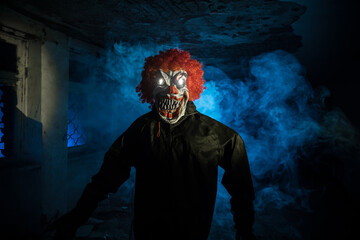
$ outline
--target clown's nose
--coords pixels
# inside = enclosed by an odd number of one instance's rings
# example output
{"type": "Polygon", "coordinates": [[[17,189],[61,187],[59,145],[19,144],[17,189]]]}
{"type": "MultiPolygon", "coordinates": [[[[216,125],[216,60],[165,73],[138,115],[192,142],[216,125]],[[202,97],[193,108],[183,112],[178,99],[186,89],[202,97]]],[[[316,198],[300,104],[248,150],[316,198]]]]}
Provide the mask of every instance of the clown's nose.
{"type": "Polygon", "coordinates": [[[170,87],[170,94],[178,94],[179,92],[177,88],[173,85],[171,86],[170,87]]]}

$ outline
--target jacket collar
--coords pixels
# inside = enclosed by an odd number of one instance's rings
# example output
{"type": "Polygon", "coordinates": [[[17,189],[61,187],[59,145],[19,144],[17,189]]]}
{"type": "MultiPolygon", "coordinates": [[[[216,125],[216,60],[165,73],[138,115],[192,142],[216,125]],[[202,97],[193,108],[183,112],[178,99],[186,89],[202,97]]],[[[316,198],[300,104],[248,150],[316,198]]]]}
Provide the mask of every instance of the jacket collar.
{"type": "Polygon", "coordinates": [[[195,105],[192,101],[188,101],[187,106],[184,117],[188,115],[192,115],[198,113],[197,109],[196,111],[196,107],[195,105]]]}

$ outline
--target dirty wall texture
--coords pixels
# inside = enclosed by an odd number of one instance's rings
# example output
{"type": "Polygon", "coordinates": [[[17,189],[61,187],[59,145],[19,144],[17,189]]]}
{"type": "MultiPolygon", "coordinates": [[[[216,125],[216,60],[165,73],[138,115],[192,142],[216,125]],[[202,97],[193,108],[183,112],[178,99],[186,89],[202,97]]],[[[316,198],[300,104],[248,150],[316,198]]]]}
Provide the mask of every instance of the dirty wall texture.
{"type": "MultiPolygon", "coordinates": [[[[4,113],[10,115],[13,128],[8,134],[12,136],[12,142],[5,142],[5,149],[11,146],[12,151],[6,153],[5,157],[1,159],[1,181],[2,203],[1,232],[5,238],[21,236],[32,236],[40,233],[46,219],[50,219],[60,212],[66,212],[67,203],[67,155],[66,140],[69,51],[68,39],[66,35],[52,30],[21,15],[8,9],[1,7],[1,25],[0,36],[1,40],[16,47],[16,69],[13,75],[9,72],[1,72],[2,84],[15,94],[14,100],[10,102],[3,102],[14,111],[4,113]]],[[[9,122],[5,122],[5,128],[9,126],[9,122]]],[[[3,52],[1,57],[6,58],[3,52]]]]}

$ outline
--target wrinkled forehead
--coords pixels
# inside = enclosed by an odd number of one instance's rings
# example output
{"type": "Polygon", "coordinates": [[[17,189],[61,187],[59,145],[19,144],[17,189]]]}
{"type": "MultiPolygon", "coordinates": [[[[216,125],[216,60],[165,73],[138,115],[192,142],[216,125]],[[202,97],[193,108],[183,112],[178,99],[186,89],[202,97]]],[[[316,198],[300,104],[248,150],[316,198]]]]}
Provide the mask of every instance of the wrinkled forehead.
{"type": "Polygon", "coordinates": [[[164,79],[171,79],[177,75],[178,73],[182,73],[186,76],[187,76],[187,72],[185,70],[181,70],[183,69],[172,71],[174,70],[170,70],[166,72],[164,72],[161,68],[159,71],[161,75],[164,79]]]}

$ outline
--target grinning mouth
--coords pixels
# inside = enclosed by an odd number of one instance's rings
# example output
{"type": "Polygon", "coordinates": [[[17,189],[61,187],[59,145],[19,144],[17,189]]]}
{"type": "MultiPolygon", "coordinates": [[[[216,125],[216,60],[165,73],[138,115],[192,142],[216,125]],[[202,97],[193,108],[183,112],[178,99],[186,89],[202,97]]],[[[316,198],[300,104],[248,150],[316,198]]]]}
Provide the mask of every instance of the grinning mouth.
{"type": "Polygon", "coordinates": [[[184,101],[184,97],[178,98],[174,96],[172,97],[163,97],[159,99],[158,104],[158,109],[160,114],[169,119],[173,119],[178,117],[182,106],[184,101]]]}

